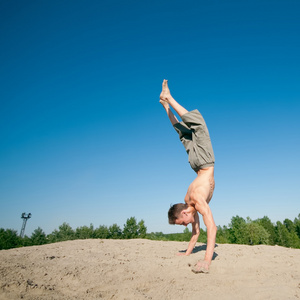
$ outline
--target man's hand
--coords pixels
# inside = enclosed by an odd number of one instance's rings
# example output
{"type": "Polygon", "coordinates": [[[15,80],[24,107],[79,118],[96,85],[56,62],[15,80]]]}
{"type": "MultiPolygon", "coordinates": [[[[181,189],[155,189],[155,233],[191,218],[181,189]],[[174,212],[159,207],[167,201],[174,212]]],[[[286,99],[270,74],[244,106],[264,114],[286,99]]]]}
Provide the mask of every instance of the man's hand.
{"type": "Polygon", "coordinates": [[[199,261],[192,269],[193,272],[196,273],[209,273],[209,267],[210,263],[207,261],[199,261]]]}
{"type": "Polygon", "coordinates": [[[180,256],[186,256],[187,255],[186,252],[179,252],[175,255],[180,256]]]}

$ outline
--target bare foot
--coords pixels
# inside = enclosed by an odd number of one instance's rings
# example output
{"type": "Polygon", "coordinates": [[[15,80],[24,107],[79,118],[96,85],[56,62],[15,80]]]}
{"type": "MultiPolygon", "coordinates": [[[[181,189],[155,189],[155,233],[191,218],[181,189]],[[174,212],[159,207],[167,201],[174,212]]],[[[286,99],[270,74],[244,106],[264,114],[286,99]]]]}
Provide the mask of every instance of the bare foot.
{"type": "MultiPolygon", "coordinates": [[[[172,97],[170,93],[170,91],[168,87],[168,81],[166,80],[164,80],[162,84],[162,91],[160,95],[160,100],[164,101],[168,103],[169,103],[170,99],[172,99],[172,97]]],[[[164,104],[161,101],[159,102],[162,104],[164,104]]]]}
{"type": "Polygon", "coordinates": [[[167,101],[160,99],[160,101],[159,101],[166,110],[170,109],[169,108],[169,103],[167,101]]]}

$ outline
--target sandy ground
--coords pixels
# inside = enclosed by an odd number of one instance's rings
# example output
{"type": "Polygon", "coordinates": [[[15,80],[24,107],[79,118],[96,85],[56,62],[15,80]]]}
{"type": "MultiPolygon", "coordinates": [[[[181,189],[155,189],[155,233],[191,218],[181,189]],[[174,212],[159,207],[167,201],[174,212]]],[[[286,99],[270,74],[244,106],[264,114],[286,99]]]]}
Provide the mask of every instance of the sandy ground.
{"type": "Polygon", "coordinates": [[[172,300],[183,299],[281,299],[300,299],[300,250],[269,246],[252,246],[219,244],[215,249],[215,256],[209,274],[194,274],[188,264],[194,265],[198,259],[204,259],[205,245],[201,244],[197,245],[193,254],[188,257],[174,255],[178,251],[186,249],[188,242],[169,242],[155,241],[136,239],[138,240],[81,240],[62,242],[53,244],[0,251],[0,299],[101,299],[168,299],[172,300]]]}

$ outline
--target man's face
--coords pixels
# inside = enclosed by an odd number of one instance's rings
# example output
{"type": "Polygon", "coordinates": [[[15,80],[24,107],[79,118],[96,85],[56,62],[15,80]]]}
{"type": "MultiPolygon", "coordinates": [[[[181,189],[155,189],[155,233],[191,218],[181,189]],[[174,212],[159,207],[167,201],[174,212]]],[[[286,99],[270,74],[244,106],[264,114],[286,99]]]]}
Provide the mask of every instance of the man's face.
{"type": "Polygon", "coordinates": [[[192,213],[188,212],[186,212],[185,210],[181,212],[179,217],[176,219],[175,224],[179,225],[183,225],[186,226],[190,223],[194,222],[194,217],[192,213]]]}

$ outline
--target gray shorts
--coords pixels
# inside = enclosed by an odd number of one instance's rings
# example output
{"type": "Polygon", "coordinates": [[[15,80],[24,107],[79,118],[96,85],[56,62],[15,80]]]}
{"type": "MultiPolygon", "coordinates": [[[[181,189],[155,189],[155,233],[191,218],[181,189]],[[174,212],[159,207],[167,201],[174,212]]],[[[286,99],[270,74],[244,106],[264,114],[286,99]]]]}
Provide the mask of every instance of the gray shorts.
{"type": "Polygon", "coordinates": [[[215,160],[210,138],[208,130],[204,119],[198,110],[194,110],[185,114],[181,118],[182,122],[174,124],[174,129],[179,133],[179,137],[185,148],[188,154],[189,160],[190,165],[195,172],[197,172],[201,169],[209,167],[214,165],[215,160]]]}

